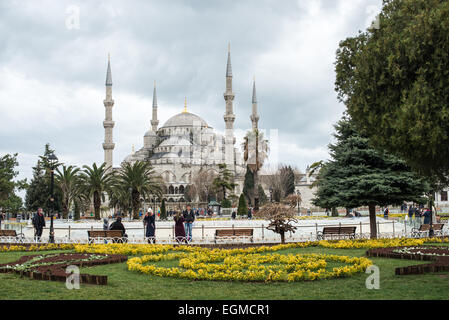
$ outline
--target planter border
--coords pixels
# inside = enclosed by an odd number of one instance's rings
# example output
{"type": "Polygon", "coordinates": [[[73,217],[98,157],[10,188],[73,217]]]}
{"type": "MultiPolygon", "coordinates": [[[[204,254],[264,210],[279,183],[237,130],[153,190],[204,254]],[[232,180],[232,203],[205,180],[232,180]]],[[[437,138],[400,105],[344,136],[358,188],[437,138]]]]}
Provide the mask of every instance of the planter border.
{"type": "MultiPolygon", "coordinates": [[[[391,247],[389,248],[381,248],[371,249],[366,252],[366,255],[370,257],[378,257],[396,259],[402,259],[424,261],[433,261],[430,263],[426,264],[409,266],[405,267],[398,267],[394,270],[396,275],[404,275],[419,274],[441,272],[445,271],[449,271],[449,256],[441,256],[417,254],[403,253],[394,252],[394,250],[402,249],[407,248],[417,248],[415,247],[391,247]]],[[[444,247],[428,247],[418,247],[422,249],[438,251],[438,250],[445,251],[446,254],[449,250],[444,247]]]]}
{"type": "MultiPolygon", "coordinates": [[[[66,281],[69,274],[65,274],[65,269],[70,265],[74,265],[80,267],[88,267],[108,264],[126,262],[128,257],[124,255],[104,255],[103,259],[87,261],[72,261],[65,263],[45,266],[51,268],[45,272],[40,272],[36,270],[39,267],[35,267],[25,271],[5,268],[8,265],[21,264],[35,257],[40,256],[44,257],[49,255],[57,257],[66,256],[82,256],[85,258],[93,255],[97,255],[99,254],[83,253],[60,253],[58,254],[32,255],[24,256],[13,262],[4,264],[0,264],[0,273],[9,273],[18,274],[22,277],[27,277],[35,280],[58,281],[66,281]]],[[[80,274],[80,284],[107,285],[108,276],[100,275],[80,274]]]]}

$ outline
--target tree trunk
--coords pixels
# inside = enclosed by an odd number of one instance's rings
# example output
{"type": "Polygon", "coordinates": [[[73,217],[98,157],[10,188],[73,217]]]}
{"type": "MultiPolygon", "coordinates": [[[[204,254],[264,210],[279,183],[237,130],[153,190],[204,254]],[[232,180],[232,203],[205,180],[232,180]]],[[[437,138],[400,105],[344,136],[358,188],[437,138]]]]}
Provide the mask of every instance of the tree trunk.
{"type": "Polygon", "coordinates": [[[377,233],[376,214],[376,208],[375,204],[370,204],[369,207],[370,226],[370,235],[371,239],[377,239],[377,233]]]}
{"type": "Polygon", "coordinates": [[[100,195],[98,191],[95,191],[94,194],[94,204],[95,220],[100,220],[100,215],[101,203],[101,199],[100,195]]]}
{"type": "Polygon", "coordinates": [[[433,237],[434,236],[433,223],[433,205],[434,191],[432,190],[429,197],[429,202],[430,218],[430,222],[429,237],[433,237]]]}
{"type": "Polygon", "coordinates": [[[138,210],[139,212],[140,202],[140,193],[138,192],[132,192],[132,205],[133,215],[133,219],[139,219],[138,210]]]}
{"type": "Polygon", "coordinates": [[[74,203],[74,219],[75,221],[80,220],[80,209],[78,201],[75,200],[74,203]]]}
{"type": "Polygon", "coordinates": [[[338,217],[339,215],[337,208],[334,207],[331,209],[332,213],[332,217],[338,217]]]}
{"type": "Polygon", "coordinates": [[[68,201],[64,201],[62,204],[62,208],[63,218],[66,219],[68,218],[69,205],[68,201]]]}
{"type": "Polygon", "coordinates": [[[283,231],[280,232],[281,239],[281,243],[284,244],[285,244],[285,232],[283,231]]]}

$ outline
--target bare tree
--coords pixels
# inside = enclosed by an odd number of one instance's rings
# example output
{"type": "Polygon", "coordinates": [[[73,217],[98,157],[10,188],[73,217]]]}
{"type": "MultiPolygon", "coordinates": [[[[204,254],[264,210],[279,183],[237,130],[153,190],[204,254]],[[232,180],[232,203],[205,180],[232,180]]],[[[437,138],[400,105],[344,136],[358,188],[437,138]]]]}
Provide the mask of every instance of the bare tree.
{"type": "Polygon", "coordinates": [[[193,175],[192,182],[189,189],[190,197],[200,202],[207,202],[209,197],[213,195],[214,191],[213,180],[217,177],[217,173],[212,169],[207,167],[208,166],[204,166],[199,169],[197,173],[193,175]]]}
{"type": "Polygon", "coordinates": [[[266,228],[281,235],[281,243],[285,244],[285,232],[294,232],[298,228],[292,225],[298,222],[296,218],[296,208],[297,204],[301,202],[300,196],[295,194],[291,194],[280,202],[278,203],[269,203],[263,206],[254,216],[268,220],[269,220],[269,224],[266,228]]]}

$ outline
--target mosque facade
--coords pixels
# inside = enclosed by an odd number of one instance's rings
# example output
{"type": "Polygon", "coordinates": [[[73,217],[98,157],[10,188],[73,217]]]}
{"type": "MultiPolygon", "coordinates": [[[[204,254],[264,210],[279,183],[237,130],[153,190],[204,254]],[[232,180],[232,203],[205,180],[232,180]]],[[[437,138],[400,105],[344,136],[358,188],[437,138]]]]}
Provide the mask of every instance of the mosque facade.
{"type": "MultiPolygon", "coordinates": [[[[231,54],[228,48],[226,72],[226,83],[224,95],[225,104],[224,113],[225,131],[224,135],[217,132],[200,116],[187,111],[187,103],[185,102],[184,111],[171,117],[159,128],[156,82],[153,91],[152,118],[148,129],[143,136],[143,145],[138,151],[133,150],[122,162],[133,163],[137,161],[146,161],[150,163],[157,174],[162,177],[164,184],[164,198],[169,202],[185,201],[185,191],[199,172],[210,171],[214,174],[219,174],[219,165],[224,164],[234,175],[236,185],[235,194],[239,195],[242,191],[246,168],[240,148],[236,144],[234,133],[234,125],[235,117],[233,106],[234,95],[232,85],[233,74],[232,76],[231,54]]],[[[105,139],[103,144],[104,154],[104,161],[109,168],[113,168],[113,152],[115,145],[113,141],[113,134],[114,122],[112,118],[112,110],[114,103],[112,96],[112,76],[110,58],[108,62],[106,79],[105,119],[103,123],[105,131],[105,139]]],[[[257,108],[255,80],[253,84],[252,109],[251,119],[253,128],[257,128],[259,117],[257,108]]]]}

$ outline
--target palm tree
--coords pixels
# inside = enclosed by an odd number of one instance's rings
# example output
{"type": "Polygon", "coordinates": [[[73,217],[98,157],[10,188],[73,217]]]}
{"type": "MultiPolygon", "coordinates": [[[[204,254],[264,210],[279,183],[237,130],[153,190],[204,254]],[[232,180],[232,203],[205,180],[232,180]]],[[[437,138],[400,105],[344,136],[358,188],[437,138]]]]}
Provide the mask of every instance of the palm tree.
{"type": "Polygon", "coordinates": [[[131,205],[134,219],[138,219],[138,213],[140,205],[141,197],[148,198],[152,195],[157,195],[158,197],[162,197],[162,179],[158,176],[156,174],[149,162],[137,161],[132,164],[128,163],[124,163],[117,178],[116,184],[116,188],[119,187],[130,192],[131,205]]]}
{"type": "Polygon", "coordinates": [[[70,206],[80,189],[79,186],[79,178],[78,173],[80,169],[76,167],[72,166],[66,167],[64,164],[62,167],[62,172],[58,167],[56,170],[56,185],[60,188],[62,195],[62,208],[63,218],[67,220],[70,206]]]}
{"type": "Polygon", "coordinates": [[[129,190],[123,187],[119,184],[116,181],[115,183],[110,190],[109,195],[109,207],[117,209],[121,212],[125,212],[131,207],[131,203],[129,190]]]}
{"type": "Polygon", "coordinates": [[[80,174],[81,182],[82,193],[87,196],[91,199],[93,198],[93,202],[95,214],[95,219],[100,220],[100,210],[102,201],[105,201],[105,192],[109,191],[113,183],[114,175],[112,171],[108,171],[105,162],[98,168],[95,162],[91,167],[83,165],[84,171],[80,174]]]}
{"type": "Polygon", "coordinates": [[[254,203],[254,209],[256,212],[259,208],[258,181],[259,180],[258,173],[268,156],[268,141],[264,138],[263,133],[257,129],[253,129],[255,130],[248,131],[244,138],[244,141],[242,145],[244,153],[244,160],[247,164],[248,167],[254,176],[254,187],[252,191],[251,202],[254,203]]]}

